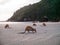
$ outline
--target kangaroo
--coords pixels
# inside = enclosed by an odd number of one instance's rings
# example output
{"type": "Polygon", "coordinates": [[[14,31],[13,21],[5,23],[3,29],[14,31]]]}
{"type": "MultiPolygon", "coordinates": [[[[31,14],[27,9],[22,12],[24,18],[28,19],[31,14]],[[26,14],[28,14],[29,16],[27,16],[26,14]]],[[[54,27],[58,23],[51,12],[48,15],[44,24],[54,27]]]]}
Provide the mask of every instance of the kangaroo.
{"type": "Polygon", "coordinates": [[[25,29],[25,33],[26,31],[30,32],[28,31],[36,32],[36,29],[32,28],[31,26],[27,26],[25,29]]]}
{"type": "Polygon", "coordinates": [[[9,28],[9,25],[7,24],[6,23],[5,28],[9,28]]]}
{"type": "Polygon", "coordinates": [[[37,26],[34,22],[33,26],[37,26]]]}
{"type": "Polygon", "coordinates": [[[43,22],[43,26],[46,26],[45,22],[44,24],[43,22]]]}

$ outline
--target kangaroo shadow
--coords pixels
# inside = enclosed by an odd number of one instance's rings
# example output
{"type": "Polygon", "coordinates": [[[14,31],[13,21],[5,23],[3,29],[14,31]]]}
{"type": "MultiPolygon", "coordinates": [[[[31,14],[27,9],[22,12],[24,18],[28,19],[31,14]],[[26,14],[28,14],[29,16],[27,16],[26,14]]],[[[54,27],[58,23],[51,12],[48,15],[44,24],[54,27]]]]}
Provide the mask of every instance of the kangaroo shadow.
{"type": "Polygon", "coordinates": [[[35,34],[35,32],[19,32],[16,34],[35,34]]]}

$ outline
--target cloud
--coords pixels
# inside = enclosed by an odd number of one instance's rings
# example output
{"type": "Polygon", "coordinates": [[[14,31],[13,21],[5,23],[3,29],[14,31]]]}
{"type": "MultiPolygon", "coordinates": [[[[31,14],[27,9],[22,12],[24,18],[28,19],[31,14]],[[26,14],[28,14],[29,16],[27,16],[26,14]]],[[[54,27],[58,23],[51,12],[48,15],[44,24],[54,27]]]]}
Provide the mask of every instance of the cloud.
{"type": "Polygon", "coordinates": [[[8,2],[9,1],[11,0],[0,0],[0,4],[4,4],[8,2]]]}
{"type": "Polygon", "coordinates": [[[0,21],[6,20],[12,16],[15,11],[26,5],[32,4],[40,1],[41,0],[0,0],[0,21]]]}

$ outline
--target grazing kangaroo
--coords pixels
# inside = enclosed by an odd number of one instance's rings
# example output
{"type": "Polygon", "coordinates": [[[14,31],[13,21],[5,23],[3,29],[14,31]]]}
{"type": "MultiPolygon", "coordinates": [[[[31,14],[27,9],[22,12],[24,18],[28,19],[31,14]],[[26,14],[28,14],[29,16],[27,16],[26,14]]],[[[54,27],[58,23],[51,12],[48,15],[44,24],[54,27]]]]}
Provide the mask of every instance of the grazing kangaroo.
{"type": "Polygon", "coordinates": [[[45,22],[44,24],[43,22],[43,26],[46,26],[45,22]]]}
{"type": "Polygon", "coordinates": [[[37,26],[34,22],[33,26],[37,26]]]}
{"type": "Polygon", "coordinates": [[[9,28],[9,25],[7,24],[6,23],[5,28],[9,28]]]}
{"type": "Polygon", "coordinates": [[[32,28],[31,26],[27,26],[25,29],[25,33],[26,31],[30,32],[28,31],[36,32],[36,29],[32,28]]]}

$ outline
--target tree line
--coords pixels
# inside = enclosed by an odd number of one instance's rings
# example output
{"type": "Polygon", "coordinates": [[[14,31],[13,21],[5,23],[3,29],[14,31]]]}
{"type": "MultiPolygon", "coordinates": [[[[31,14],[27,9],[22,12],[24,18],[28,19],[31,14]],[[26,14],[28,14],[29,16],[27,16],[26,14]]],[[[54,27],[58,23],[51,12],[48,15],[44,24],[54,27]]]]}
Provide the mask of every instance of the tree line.
{"type": "Polygon", "coordinates": [[[10,21],[57,21],[55,22],[60,21],[60,0],[43,0],[37,3],[31,4],[30,4],[27,6],[25,6],[16,11],[10,19],[7,20],[10,21]]]}

